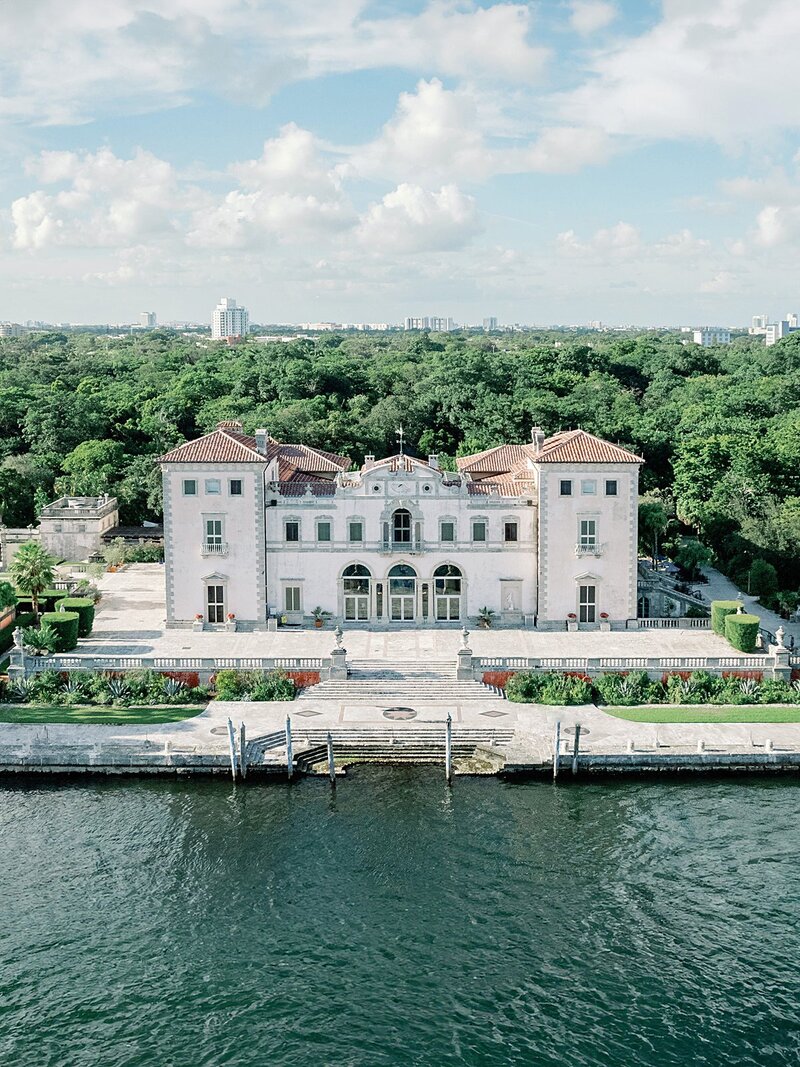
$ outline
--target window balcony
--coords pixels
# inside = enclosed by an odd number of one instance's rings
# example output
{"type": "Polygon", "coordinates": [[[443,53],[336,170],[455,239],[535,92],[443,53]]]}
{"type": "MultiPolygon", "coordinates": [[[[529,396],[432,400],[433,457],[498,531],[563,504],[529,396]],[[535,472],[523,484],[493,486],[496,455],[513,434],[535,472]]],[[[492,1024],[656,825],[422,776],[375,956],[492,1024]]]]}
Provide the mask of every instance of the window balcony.
{"type": "Polygon", "coordinates": [[[418,539],[412,539],[403,541],[397,540],[383,540],[381,544],[381,551],[385,554],[390,554],[394,553],[401,554],[414,554],[423,551],[423,541],[418,539]]]}
{"type": "Polygon", "coordinates": [[[226,557],[228,554],[228,546],[227,542],[204,542],[201,546],[201,557],[226,557]]]}
{"type": "Polygon", "coordinates": [[[575,553],[577,557],[591,556],[598,557],[602,555],[604,547],[600,542],[579,542],[575,548],[575,553]]]}

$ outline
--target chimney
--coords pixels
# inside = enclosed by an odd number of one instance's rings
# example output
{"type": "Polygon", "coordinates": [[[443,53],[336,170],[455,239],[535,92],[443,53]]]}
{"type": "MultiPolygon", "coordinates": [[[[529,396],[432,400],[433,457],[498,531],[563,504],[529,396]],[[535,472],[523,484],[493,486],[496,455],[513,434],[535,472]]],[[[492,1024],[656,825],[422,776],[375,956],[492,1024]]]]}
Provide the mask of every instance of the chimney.
{"type": "Polygon", "coordinates": [[[366,454],[364,458],[364,468],[371,467],[375,462],[375,454],[366,454]]]}
{"type": "Polygon", "coordinates": [[[439,470],[438,454],[429,454],[428,459],[428,464],[431,468],[435,470],[439,470]]]}
{"type": "Polygon", "coordinates": [[[537,454],[543,446],[545,438],[545,434],[541,427],[536,426],[532,428],[531,435],[532,444],[537,454]]]}
{"type": "Polygon", "coordinates": [[[256,429],[254,433],[256,444],[256,448],[259,453],[263,455],[267,454],[270,437],[268,431],[265,429],[256,429]]]}

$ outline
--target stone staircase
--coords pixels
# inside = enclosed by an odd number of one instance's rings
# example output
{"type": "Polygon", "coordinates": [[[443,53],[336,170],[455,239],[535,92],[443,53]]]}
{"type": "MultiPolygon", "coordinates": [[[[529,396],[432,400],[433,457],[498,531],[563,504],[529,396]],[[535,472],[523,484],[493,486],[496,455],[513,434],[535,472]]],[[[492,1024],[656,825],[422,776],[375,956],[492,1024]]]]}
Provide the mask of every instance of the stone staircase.
{"type": "Polygon", "coordinates": [[[420,704],[443,703],[451,705],[478,701],[501,703],[504,697],[496,691],[475,680],[457,680],[455,662],[449,659],[427,660],[374,659],[364,660],[355,659],[348,662],[349,678],[328,680],[305,690],[298,696],[298,700],[331,701],[346,702],[361,701],[384,706],[409,706],[413,708],[420,704]]]}
{"type": "MultiPolygon", "coordinates": [[[[445,763],[445,723],[427,723],[414,725],[361,727],[336,727],[331,729],[335,761],[338,767],[354,760],[377,763],[445,763]]],[[[504,748],[513,740],[514,728],[466,727],[453,725],[451,755],[455,764],[475,759],[478,751],[482,751],[484,760],[496,758],[500,765],[504,760],[504,748]]],[[[298,771],[309,773],[327,773],[327,730],[310,728],[293,731],[296,745],[295,761],[298,771]]]]}

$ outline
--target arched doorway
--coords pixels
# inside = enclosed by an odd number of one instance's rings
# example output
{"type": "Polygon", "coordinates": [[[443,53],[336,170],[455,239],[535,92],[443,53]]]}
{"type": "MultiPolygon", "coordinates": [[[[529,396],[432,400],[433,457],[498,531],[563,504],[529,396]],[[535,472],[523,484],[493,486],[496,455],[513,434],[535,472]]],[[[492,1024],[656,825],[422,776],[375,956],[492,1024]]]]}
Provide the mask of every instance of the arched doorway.
{"type": "Polygon", "coordinates": [[[397,564],[388,571],[389,587],[389,616],[392,621],[412,621],[415,617],[416,593],[417,576],[413,568],[407,564],[397,564]]]}
{"type": "Polygon", "coordinates": [[[437,621],[454,621],[461,619],[462,575],[461,570],[452,564],[444,564],[434,569],[434,603],[435,617],[437,621]]]}
{"type": "Polygon", "coordinates": [[[354,564],[345,568],[342,575],[343,591],[343,616],[345,621],[368,621],[370,612],[370,590],[371,576],[370,572],[364,565],[354,564]]]}

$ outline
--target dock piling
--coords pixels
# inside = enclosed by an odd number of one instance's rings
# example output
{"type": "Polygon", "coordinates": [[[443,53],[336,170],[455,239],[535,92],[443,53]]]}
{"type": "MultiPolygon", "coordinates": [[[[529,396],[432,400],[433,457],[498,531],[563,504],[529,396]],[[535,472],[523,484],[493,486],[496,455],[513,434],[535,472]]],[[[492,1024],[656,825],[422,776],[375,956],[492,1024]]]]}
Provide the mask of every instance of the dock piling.
{"type": "Polygon", "coordinates": [[[239,757],[241,776],[243,780],[246,779],[247,769],[246,736],[246,728],[243,720],[240,724],[240,734],[239,757]]]}
{"type": "Polygon", "coordinates": [[[335,767],[333,743],[332,735],[330,731],[327,732],[327,753],[329,774],[332,788],[336,787],[335,767]]]}
{"type": "Polygon", "coordinates": [[[229,717],[227,721],[230,756],[231,770],[232,778],[235,782],[237,775],[237,763],[236,746],[234,726],[231,719],[229,717]]]}
{"type": "Polygon", "coordinates": [[[560,756],[561,728],[560,720],[557,720],[555,727],[553,761],[553,781],[557,779],[559,770],[560,756]]]}
{"type": "Polygon", "coordinates": [[[451,714],[448,713],[446,724],[446,738],[445,763],[446,781],[448,785],[452,785],[452,721],[451,714]]]}
{"type": "Polygon", "coordinates": [[[291,726],[290,716],[287,715],[286,720],[286,744],[287,766],[287,775],[289,780],[291,780],[293,776],[293,752],[291,726]]]}
{"type": "Polygon", "coordinates": [[[578,770],[579,751],[581,730],[581,725],[579,722],[575,727],[574,744],[573,751],[572,768],[571,768],[573,777],[577,774],[578,770]]]}

